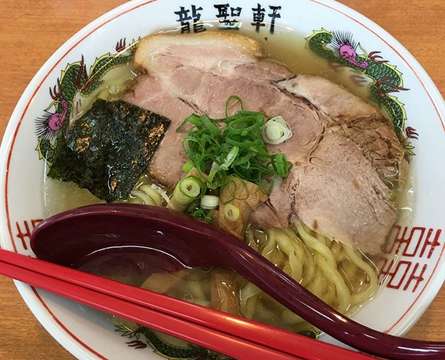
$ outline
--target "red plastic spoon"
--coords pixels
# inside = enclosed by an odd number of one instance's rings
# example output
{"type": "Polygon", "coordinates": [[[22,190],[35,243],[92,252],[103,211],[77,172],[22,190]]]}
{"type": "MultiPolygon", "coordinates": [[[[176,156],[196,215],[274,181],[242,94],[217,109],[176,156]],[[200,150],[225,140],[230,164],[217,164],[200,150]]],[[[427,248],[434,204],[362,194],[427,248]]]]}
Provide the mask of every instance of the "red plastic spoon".
{"type": "Polygon", "coordinates": [[[417,341],[393,336],[376,331],[360,324],[339,313],[306,290],[287,275],[249,247],[234,237],[206,224],[163,208],[123,204],[116,205],[95,205],[77,209],[54,216],[41,223],[32,234],[31,247],[39,258],[52,262],[69,266],[77,266],[90,256],[107,255],[117,252],[129,255],[161,253],[175,266],[200,267],[216,266],[232,269],[257,286],[281,303],[321,330],[348,345],[372,354],[390,359],[445,359],[445,343],[417,341]]]}

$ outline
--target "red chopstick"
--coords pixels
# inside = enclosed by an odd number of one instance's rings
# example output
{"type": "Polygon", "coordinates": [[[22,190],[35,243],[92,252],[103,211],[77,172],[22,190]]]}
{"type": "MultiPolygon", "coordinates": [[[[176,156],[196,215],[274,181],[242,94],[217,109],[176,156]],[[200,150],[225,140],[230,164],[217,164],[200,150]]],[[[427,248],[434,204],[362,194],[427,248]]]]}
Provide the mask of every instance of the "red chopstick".
{"type": "Polygon", "coordinates": [[[0,249],[0,273],[7,276],[66,297],[95,308],[133,321],[238,359],[251,359],[258,355],[260,359],[351,360],[360,360],[371,359],[370,357],[282,330],[178,300],[156,293],[117,282],[93,275],[0,249]]]}
{"type": "Polygon", "coordinates": [[[226,353],[230,356],[241,359],[247,359],[251,356],[257,356],[261,359],[271,359],[283,360],[296,359],[292,355],[284,353],[259,345],[239,339],[235,337],[169,316],[122,300],[75,285],[30,271],[4,262],[0,262],[0,272],[7,276],[11,276],[29,283],[46,289],[106,312],[110,312],[114,314],[136,322],[195,343],[207,348],[226,353]]]}

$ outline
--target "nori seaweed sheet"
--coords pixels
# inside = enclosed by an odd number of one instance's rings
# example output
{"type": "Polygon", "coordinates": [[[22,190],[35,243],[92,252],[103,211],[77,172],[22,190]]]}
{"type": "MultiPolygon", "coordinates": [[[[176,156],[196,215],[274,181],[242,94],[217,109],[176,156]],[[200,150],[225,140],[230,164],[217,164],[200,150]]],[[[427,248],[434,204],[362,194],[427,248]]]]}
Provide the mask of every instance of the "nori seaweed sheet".
{"type": "Polygon", "coordinates": [[[55,149],[48,176],[64,181],[73,181],[81,187],[86,189],[99,198],[109,202],[118,200],[127,199],[131,191],[140,177],[147,168],[150,160],[160,143],[170,124],[170,120],[162,116],[122,101],[109,102],[102,100],[97,100],[86,114],[76,121],[66,134],[59,137],[55,149]]]}

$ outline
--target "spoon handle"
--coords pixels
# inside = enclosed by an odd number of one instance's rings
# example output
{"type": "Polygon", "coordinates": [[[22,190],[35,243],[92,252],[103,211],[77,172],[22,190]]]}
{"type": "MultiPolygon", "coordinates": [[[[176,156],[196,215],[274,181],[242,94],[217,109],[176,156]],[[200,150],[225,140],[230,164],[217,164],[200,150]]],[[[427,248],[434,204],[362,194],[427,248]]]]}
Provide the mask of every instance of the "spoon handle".
{"type": "Polygon", "coordinates": [[[243,243],[236,244],[231,242],[226,244],[225,249],[228,253],[224,256],[225,266],[231,268],[291,310],[321,330],[344,343],[362,351],[386,358],[403,360],[416,359],[426,359],[430,360],[445,359],[445,342],[431,342],[412,340],[390,335],[371,329],[352,320],[337,311],[312,294],[273,264],[243,243]]]}

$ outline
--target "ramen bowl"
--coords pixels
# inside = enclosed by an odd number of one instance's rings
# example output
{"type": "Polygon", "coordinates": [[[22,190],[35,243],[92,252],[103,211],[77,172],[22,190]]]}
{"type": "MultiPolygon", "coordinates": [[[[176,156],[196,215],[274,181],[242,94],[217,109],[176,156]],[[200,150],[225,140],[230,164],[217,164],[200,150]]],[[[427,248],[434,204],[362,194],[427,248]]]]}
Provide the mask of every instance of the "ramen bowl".
{"type": "MultiPolygon", "coordinates": [[[[334,71],[340,73],[347,86],[355,86],[374,93],[381,107],[386,109],[397,128],[407,137],[409,148],[412,152],[410,164],[410,190],[405,200],[409,209],[398,221],[391,232],[387,252],[396,255],[394,259],[390,257],[379,265],[382,284],[373,300],[367,303],[353,315],[353,319],[374,329],[394,335],[403,335],[423,313],[439,290],[445,278],[444,233],[445,219],[438,210],[439,204],[445,200],[445,191],[442,185],[445,178],[445,171],[441,154],[445,153],[445,109],[442,97],[427,74],[410,53],[391,36],[377,25],[356,12],[334,1],[300,0],[296,1],[262,2],[246,0],[234,2],[226,14],[221,7],[214,7],[220,2],[202,1],[197,4],[173,0],[130,1],[107,13],[82,29],[57,50],[37,73],[21,97],[9,122],[1,148],[1,190],[2,194],[0,236],[2,248],[22,254],[33,255],[29,243],[32,230],[46,215],[44,191],[45,181],[45,170],[36,148],[40,139],[36,134],[36,123],[43,114],[52,115],[51,129],[56,131],[64,110],[51,107],[53,98],[61,91],[57,80],[69,81],[69,76],[63,76],[81,67],[88,72],[98,59],[113,55],[142,36],[167,28],[177,28],[179,32],[200,32],[211,27],[240,26],[241,30],[256,30],[271,43],[283,30],[296,32],[307,49],[334,71]]],[[[64,347],[75,356],[82,359],[155,359],[159,356],[146,350],[136,350],[128,347],[124,339],[117,334],[107,316],[20,282],[16,282],[17,289],[32,312],[49,333],[64,347]]],[[[320,340],[334,342],[329,336],[322,335],[320,340]]],[[[293,43],[289,39],[287,46],[292,49],[293,43]]]]}

